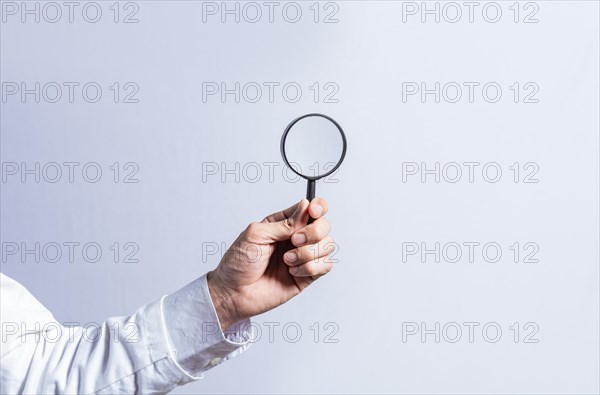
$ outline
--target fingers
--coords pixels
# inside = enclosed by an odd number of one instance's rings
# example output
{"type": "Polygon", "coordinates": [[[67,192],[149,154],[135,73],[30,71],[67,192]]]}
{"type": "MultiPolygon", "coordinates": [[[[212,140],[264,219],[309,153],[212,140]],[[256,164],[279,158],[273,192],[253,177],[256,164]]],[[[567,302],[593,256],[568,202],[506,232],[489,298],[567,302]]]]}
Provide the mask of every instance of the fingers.
{"type": "Polygon", "coordinates": [[[303,246],[289,251],[284,254],[283,259],[286,264],[290,266],[296,266],[304,264],[312,260],[324,257],[332,253],[335,249],[335,243],[331,237],[327,236],[316,244],[303,246]]]}
{"type": "Polygon", "coordinates": [[[298,266],[293,266],[289,268],[290,274],[296,277],[319,277],[328,273],[333,268],[333,264],[330,258],[327,256],[317,259],[318,260],[313,260],[298,266]]]}
{"type": "Polygon", "coordinates": [[[260,222],[276,222],[281,221],[292,216],[296,209],[299,203],[295,203],[295,204],[286,209],[279,212],[274,213],[268,216],[260,222]]]}
{"type": "Polygon", "coordinates": [[[267,243],[292,239],[292,243],[296,246],[300,246],[308,244],[315,244],[322,239],[328,234],[330,227],[327,221],[322,218],[328,211],[328,205],[326,201],[320,197],[316,197],[310,203],[305,199],[295,204],[284,210],[272,214],[268,216],[259,223],[251,223],[246,232],[249,240],[258,243],[267,243]],[[300,232],[297,232],[307,224],[309,215],[316,220],[300,232]]]}
{"type": "MultiPolygon", "coordinates": [[[[319,197],[315,197],[310,203],[309,208],[309,212],[311,217],[315,219],[319,218],[325,215],[328,211],[328,204],[326,200],[319,197]]],[[[262,222],[277,222],[285,219],[291,216],[295,211],[299,203],[296,203],[288,208],[279,212],[274,213],[266,217],[262,222]]]]}
{"type": "Polygon", "coordinates": [[[246,231],[246,236],[249,241],[260,244],[269,243],[280,241],[289,240],[293,234],[307,223],[308,219],[308,208],[309,204],[308,200],[304,199],[295,205],[279,213],[276,213],[266,218],[261,223],[257,222],[250,224],[246,231]],[[280,221],[271,221],[281,217],[280,221]]]}
{"type": "Polygon", "coordinates": [[[317,219],[323,216],[327,213],[328,209],[328,205],[327,201],[319,197],[315,197],[310,203],[309,208],[309,212],[311,217],[315,219],[317,219]]]}
{"type": "Polygon", "coordinates": [[[294,246],[299,247],[306,245],[316,244],[317,243],[328,235],[331,229],[329,222],[324,218],[317,218],[313,223],[306,226],[300,229],[294,233],[291,237],[291,241],[294,246]]]}

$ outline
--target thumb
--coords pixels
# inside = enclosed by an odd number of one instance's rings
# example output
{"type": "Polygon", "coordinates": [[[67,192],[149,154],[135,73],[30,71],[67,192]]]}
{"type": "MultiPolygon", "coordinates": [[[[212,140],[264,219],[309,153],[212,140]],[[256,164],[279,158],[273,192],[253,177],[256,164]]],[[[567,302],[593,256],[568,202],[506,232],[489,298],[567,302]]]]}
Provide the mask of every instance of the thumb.
{"type": "Polygon", "coordinates": [[[264,221],[259,223],[252,224],[249,228],[249,236],[253,236],[259,239],[264,243],[289,240],[294,232],[307,225],[309,215],[308,210],[309,203],[307,199],[302,199],[297,205],[295,210],[291,215],[287,216],[279,221],[273,222],[264,221]]]}

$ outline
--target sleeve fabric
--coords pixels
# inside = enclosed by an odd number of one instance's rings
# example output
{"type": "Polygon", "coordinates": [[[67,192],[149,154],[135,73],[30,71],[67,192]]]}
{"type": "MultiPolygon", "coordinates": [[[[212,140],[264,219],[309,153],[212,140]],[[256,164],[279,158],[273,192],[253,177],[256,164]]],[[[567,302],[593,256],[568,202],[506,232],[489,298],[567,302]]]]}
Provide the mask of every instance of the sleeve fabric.
{"type": "Polygon", "coordinates": [[[251,327],[249,321],[241,322],[222,332],[208,289],[206,274],[173,293],[143,307],[130,316],[110,318],[98,325],[87,325],[80,327],[60,325],[52,314],[19,283],[0,273],[0,315],[2,339],[0,343],[0,394],[90,393],[109,394],[132,393],[166,393],[178,386],[201,378],[204,372],[244,351],[251,343],[251,327]]]}

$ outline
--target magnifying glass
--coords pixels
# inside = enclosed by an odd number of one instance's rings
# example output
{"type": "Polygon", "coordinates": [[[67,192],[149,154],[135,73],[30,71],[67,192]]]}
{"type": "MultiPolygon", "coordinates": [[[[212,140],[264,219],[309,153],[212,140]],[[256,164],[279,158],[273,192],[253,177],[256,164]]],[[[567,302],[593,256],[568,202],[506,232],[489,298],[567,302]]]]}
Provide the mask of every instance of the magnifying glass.
{"type": "MultiPolygon", "coordinates": [[[[332,118],[326,115],[317,113],[311,113],[296,118],[287,126],[282,136],[280,149],[284,162],[294,173],[307,180],[307,191],[306,198],[310,201],[315,197],[316,181],[332,174],[338,169],[345,157],[347,146],[346,137],[340,125],[332,118]]],[[[309,217],[308,223],[312,223],[314,219],[309,217]]]]}

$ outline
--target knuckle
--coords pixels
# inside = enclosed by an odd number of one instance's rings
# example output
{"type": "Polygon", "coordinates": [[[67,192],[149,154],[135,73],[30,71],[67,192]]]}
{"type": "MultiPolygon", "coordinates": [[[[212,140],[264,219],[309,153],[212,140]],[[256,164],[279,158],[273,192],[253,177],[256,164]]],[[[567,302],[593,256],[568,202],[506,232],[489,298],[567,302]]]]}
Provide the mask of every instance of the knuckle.
{"type": "Polygon", "coordinates": [[[323,240],[323,246],[326,250],[331,252],[337,247],[332,237],[330,236],[326,236],[323,240]]]}
{"type": "Polygon", "coordinates": [[[328,255],[330,255],[338,251],[339,247],[336,242],[332,239],[328,242],[327,247],[328,255]]]}
{"type": "Polygon", "coordinates": [[[334,251],[332,246],[330,245],[323,247],[321,255],[322,258],[326,258],[330,256],[333,252],[334,251]]]}
{"type": "Polygon", "coordinates": [[[334,247],[332,243],[332,239],[330,237],[326,237],[319,242],[319,243],[314,245],[312,249],[313,254],[312,259],[316,259],[330,254],[334,251],[334,247]]]}
{"type": "Polygon", "coordinates": [[[246,230],[247,234],[252,235],[256,235],[259,233],[260,223],[256,222],[252,222],[247,226],[246,230]]]}
{"type": "Polygon", "coordinates": [[[330,259],[326,258],[324,261],[324,274],[326,274],[330,272],[333,268],[333,263],[330,259]]]}
{"type": "Polygon", "coordinates": [[[315,229],[315,233],[316,237],[320,240],[324,238],[328,235],[330,230],[330,226],[329,222],[325,219],[323,219],[315,229]]]}
{"type": "Polygon", "coordinates": [[[306,269],[307,275],[312,275],[310,276],[318,275],[319,273],[319,265],[317,260],[313,260],[308,264],[306,265],[306,269]]]}
{"type": "Polygon", "coordinates": [[[327,233],[328,235],[331,230],[331,226],[330,222],[325,219],[325,222],[327,230],[327,233]]]}
{"type": "Polygon", "coordinates": [[[315,243],[319,242],[321,238],[320,235],[320,229],[318,225],[315,225],[313,228],[308,230],[307,233],[307,237],[309,242],[315,243]]]}

